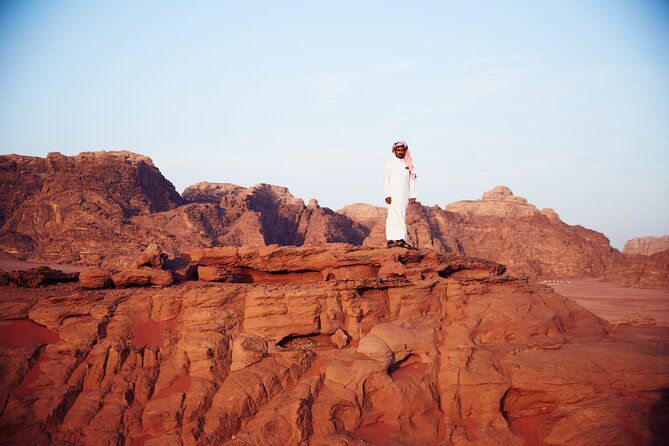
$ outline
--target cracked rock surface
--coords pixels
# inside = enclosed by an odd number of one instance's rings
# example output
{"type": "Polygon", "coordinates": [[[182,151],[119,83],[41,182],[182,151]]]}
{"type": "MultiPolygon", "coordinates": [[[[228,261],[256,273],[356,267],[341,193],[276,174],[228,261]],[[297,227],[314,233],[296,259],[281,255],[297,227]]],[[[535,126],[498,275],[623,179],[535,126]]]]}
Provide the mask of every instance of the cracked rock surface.
{"type": "Polygon", "coordinates": [[[240,279],[236,281],[185,280],[169,286],[90,290],[73,281],[34,289],[0,286],[0,437],[5,444],[186,445],[230,444],[235,445],[401,445],[648,444],[667,441],[669,362],[664,344],[638,336],[634,338],[544,285],[508,275],[503,266],[490,261],[427,250],[381,249],[340,244],[291,248],[287,246],[197,248],[188,254],[193,267],[215,268],[240,279]],[[350,338],[344,343],[334,341],[344,332],[350,338]]]}

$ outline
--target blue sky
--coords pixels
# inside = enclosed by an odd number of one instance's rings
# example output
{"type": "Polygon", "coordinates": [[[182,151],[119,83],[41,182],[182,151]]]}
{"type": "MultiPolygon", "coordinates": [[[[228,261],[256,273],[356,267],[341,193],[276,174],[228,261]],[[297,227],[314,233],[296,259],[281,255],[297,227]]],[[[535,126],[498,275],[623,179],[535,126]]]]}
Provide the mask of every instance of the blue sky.
{"type": "Polygon", "coordinates": [[[537,206],[554,208],[565,222],[604,232],[618,249],[632,236],[669,234],[669,9],[660,1],[568,1],[376,2],[370,1],[110,2],[45,1],[2,1],[0,8],[0,152],[45,156],[50,150],[72,155],[87,150],[127,149],[148,155],[179,191],[198,181],[229,182],[247,186],[262,182],[286,186],[300,199],[318,198],[322,205],[336,209],[356,201],[382,205],[382,169],[393,141],[403,139],[409,143],[417,166],[419,199],[423,204],[443,206],[455,200],[479,198],[483,192],[502,183],[537,206]]]}

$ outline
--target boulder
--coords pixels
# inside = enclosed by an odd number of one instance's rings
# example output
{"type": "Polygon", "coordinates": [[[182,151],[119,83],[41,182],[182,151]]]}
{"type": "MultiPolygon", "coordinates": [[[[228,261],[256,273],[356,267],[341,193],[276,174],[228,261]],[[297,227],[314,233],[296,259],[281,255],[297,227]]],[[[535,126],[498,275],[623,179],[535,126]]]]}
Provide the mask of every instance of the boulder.
{"type": "Polygon", "coordinates": [[[373,360],[379,362],[385,370],[395,362],[395,357],[393,352],[387,344],[379,337],[373,334],[368,334],[362,337],[357,348],[357,352],[366,356],[373,360]]]}
{"type": "Polygon", "coordinates": [[[111,287],[115,284],[112,279],[113,272],[101,268],[91,267],[92,268],[87,268],[80,273],[79,278],[80,285],[84,288],[91,289],[99,289],[111,287]]]}
{"type": "Polygon", "coordinates": [[[132,266],[134,268],[139,268],[144,266],[149,267],[156,268],[160,268],[163,266],[164,262],[167,257],[167,254],[163,252],[160,246],[156,243],[152,243],[133,261],[132,266]]]}
{"type": "Polygon", "coordinates": [[[347,347],[352,337],[344,330],[339,327],[334,334],[330,338],[331,342],[338,348],[341,349],[347,347]]]}
{"type": "Polygon", "coordinates": [[[261,360],[267,355],[268,349],[267,342],[259,336],[248,333],[241,333],[234,341],[232,347],[232,362],[230,366],[231,371],[241,370],[261,360]]]}
{"type": "Polygon", "coordinates": [[[229,270],[224,267],[216,265],[212,266],[201,265],[197,267],[197,275],[199,280],[207,281],[222,282],[235,282],[235,275],[230,272],[229,270]]]}
{"type": "Polygon", "coordinates": [[[170,286],[173,282],[173,276],[171,271],[143,267],[141,268],[130,268],[122,270],[111,277],[116,287],[123,288],[123,287],[142,286],[154,285],[157,286],[170,286]]]}

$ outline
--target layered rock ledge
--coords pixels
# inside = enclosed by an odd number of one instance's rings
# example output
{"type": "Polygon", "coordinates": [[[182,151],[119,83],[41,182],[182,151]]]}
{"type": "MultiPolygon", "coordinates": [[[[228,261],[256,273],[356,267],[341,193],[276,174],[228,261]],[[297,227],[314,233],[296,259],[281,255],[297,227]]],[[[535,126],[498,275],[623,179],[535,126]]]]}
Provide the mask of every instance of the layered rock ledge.
{"type": "Polygon", "coordinates": [[[192,250],[189,255],[201,278],[164,287],[88,290],[73,282],[34,289],[1,287],[0,314],[0,434],[9,443],[191,445],[220,444],[249,445],[478,444],[482,445],[565,444],[637,444],[666,440],[669,359],[652,344],[627,340],[621,331],[545,285],[508,275],[502,266],[490,261],[427,250],[381,249],[336,245],[301,247],[224,247],[192,250]]]}

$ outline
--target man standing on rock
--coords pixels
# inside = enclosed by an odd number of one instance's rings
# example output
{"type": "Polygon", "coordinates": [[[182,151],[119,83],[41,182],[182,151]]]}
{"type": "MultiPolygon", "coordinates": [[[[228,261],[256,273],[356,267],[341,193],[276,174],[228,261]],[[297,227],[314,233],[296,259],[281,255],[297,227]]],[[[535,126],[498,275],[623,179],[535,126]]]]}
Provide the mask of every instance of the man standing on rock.
{"type": "Polygon", "coordinates": [[[415,181],[416,177],[412,158],[407,144],[403,141],[398,141],[392,145],[392,157],[386,162],[384,172],[384,186],[385,200],[388,205],[387,208],[386,231],[387,247],[400,246],[406,248],[414,248],[407,243],[406,211],[409,203],[414,203],[416,199],[415,188],[415,181]]]}

